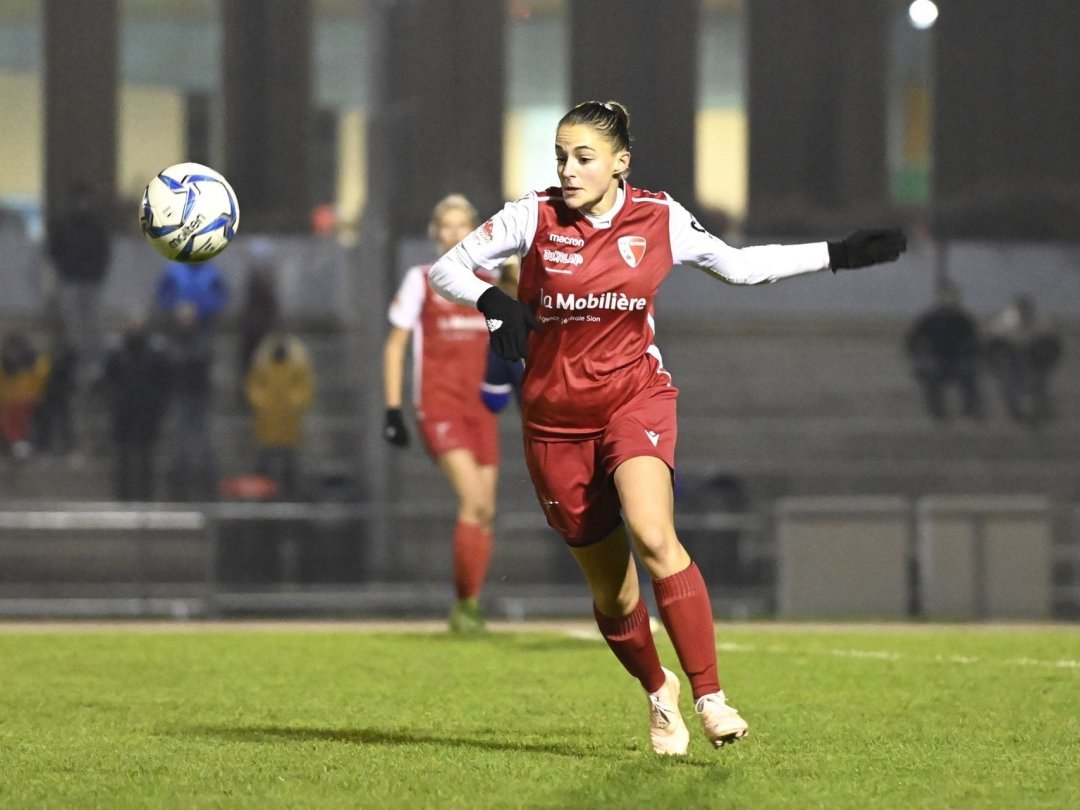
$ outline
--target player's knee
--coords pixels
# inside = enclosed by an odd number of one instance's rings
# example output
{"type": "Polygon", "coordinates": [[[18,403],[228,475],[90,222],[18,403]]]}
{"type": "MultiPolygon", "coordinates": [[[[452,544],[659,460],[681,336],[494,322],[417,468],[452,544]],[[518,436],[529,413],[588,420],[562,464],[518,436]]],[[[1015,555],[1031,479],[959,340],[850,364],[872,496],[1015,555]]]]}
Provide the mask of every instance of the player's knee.
{"type": "Polygon", "coordinates": [[[631,526],[631,533],[634,539],[636,550],[644,562],[654,561],[662,564],[679,553],[680,544],[672,528],[664,525],[651,525],[647,526],[631,526]]]}
{"type": "Polygon", "coordinates": [[[640,598],[640,594],[635,591],[631,593],[627,588],[607,593],[598,592],[594,590],[592,594],[596,609],[603,615],[609,618],[618,619],[628,616],[634,611],[640,598]]]}
{"type": "Polygon", "coordinates": [[[495,511],[494,503],[486,499],[465,497],[460,504],[459,518],[468,522],[486,527],[490,527],[494,519],[495,511]]]}

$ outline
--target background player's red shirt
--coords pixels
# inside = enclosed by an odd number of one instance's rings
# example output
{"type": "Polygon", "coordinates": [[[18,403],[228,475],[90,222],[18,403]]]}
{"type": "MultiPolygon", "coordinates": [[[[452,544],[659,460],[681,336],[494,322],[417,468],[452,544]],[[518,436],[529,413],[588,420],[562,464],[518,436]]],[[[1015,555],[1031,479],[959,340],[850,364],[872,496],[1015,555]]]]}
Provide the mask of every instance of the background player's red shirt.
{"type": "Polygon", "coordinates": [[[489,336],[484,317],[474,308],[450,302],[435,293],[426,279],[430,266],[416,266],[407,272],[390,306],[388,316],[392,326],[412,330],[414,379],[413,392],[418,418],[448,413],[457,414],[473,411],[487,415],[479,394],[487,364],[489,336]]]}

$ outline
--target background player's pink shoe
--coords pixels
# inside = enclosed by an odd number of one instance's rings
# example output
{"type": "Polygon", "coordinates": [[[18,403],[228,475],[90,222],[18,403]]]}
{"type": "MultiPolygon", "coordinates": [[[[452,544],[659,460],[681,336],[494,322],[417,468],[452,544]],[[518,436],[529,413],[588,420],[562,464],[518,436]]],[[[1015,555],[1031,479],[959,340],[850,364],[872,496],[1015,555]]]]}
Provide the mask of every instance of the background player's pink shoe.
{"type": "Polygon", "coordinates": [[[699,716],[706,735],[717,748],[742,738],[748,734],[748,725],[735,709],[727,704],[723,689],[721,691],[705,695],[698,699],[695,705],[695,711],[699,716]]]}
{"type": "Polygon", "coordinates": [[[655,752],[664,755],[685,755],[688,749],[689,733],[679,710],[678,702],[681,687],[677,676],[667,668],[662,668],[665,675],[665,683],[660,689],[648,695],[650,707],[650,741],[655,752]]]}

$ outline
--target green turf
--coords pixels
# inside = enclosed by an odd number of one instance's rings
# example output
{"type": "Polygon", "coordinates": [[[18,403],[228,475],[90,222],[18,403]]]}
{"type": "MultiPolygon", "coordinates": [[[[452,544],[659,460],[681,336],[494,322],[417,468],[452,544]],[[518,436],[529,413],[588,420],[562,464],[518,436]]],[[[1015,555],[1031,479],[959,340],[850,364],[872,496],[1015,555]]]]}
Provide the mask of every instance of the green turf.
{"type": "MultiPolygon", "coordinates": [[[[899,808],[1080,807],[1080,629],[720,627],[721,662],[730,697],[752,725],[749,739],[719,751],[707,747],[692,716],[690,757],[661,760],[647,751],[645,700],[601,642],[552,634],[515,633],[465,639],[442,634],[277,631],[9,633],[0,624],[0,807],[155,808],[249,807],[504,808],[894,807],[899,808]]],[[[665,638],[660,653],[674,669],[675,659],[665,638]]],[[[688,690],[684,689],[684,714],[691,715],[688,690]]]]}

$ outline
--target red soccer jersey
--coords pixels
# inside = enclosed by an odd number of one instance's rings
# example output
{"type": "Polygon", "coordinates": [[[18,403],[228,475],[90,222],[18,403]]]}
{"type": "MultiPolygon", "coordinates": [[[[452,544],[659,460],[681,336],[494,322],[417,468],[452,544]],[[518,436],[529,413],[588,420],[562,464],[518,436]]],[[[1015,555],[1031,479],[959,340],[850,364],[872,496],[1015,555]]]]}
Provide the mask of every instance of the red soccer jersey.
{"type": "Polygon", "coordinates": [[[595,217],[566,208],[559,187],[531,194],[507,205],[432,265],[430,283],[449,299],[473,306],[489,285],[474,276],[473,268],[494,269],[512,254],[523,257],[518,295],[542,324],[542,331],[530,336],[522,396],[525,429],[537,437],[567,438],[595,436],[606,427],[612,414],[628,400],[653,388],[673,389],[654,342],[653,305],[656,291],[673,265],[693,265],[729,284],[762,284],[829,268],[826,242],[734,248],[708,232],[678,203],[666,194],[639,190],[623,182],[612,210],[595,217]]]}
{"type": "Polygon", "coordinates": [[[628,188],[623,204],[609,223],[571,214],[563,204],[559,188],[539,194],[535,237],[522,259],[519,296],[535,314],[542,330],[531,336],[522,390],[523,419],[532,432],[593,436],[605,428],[613,412],[643,390],[653,386],[671,386],[671,376],[663,369],[659,351],[654,344],[653,301],[658,288],[673,265],[669,236],[667,196],[628,188]]]}
{"type": "Polygon", "coordinates": [[[474,411],[487,414],[480,398],[480,390],[486,370],[489,338],[484,316],[474,308],[453,303],[436,294],[427,281],[429,266],[416,266],[407,272],[389,310],[389,321],[396,327],[412,330],[414,379],[413,392],[418,418],[448,413],[455,414],[474,411]]]}

